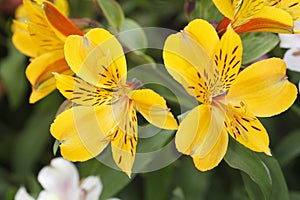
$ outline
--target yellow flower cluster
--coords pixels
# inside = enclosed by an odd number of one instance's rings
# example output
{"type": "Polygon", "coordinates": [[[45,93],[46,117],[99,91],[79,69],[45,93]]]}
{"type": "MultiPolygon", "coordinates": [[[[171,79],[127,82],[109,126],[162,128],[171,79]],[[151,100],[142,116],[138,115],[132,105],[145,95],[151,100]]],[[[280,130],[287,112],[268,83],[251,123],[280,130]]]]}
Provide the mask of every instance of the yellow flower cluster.
{"type": "Polygon", "coordinates": [[[53,137],[59,140],[61,153],[64,158],[73,161],[85,161],[97,156],[110,144],[114,161],[120,169],[130,177],[135,158],[138,139],[138,120],[136,110],[150,123],[163,129],[176,130],[175,140],[177,151],[192,157],[195,165],[201,171],[212,169],[219,164],[226,152],[229,138],[227,133],[237,141],[253,151],[271,154],[267,131],[256,117],[269,117],[280,113],[288,109],[296,99],[298,89],[287,79],[285,62],[278,58],[271,58],[257,62],[241,71],[243,48],[239,34],[251,31],[287,32],[293,33],[293,21],[300,17],[300,3],[296,0],[213,0],[216,6],[225,17],[216,29],[203,19],[194,19],[180,32],[171,35],[166,39],[163,50],[163,60],[169,74],[187,90],[200,104],[190,111],[178,126],[163,97],[151,90],[143,88],[141,82],[136,79],[127,80],[127,64],[122,46],[115,36],[103,28],[93,28],[85,34],[66,17],[68,5],[62,0],[56,2],[61,8],[48,1],[40,1],[22,0],[27,16],[18,17],[14,22],[15,30],[12,40],[16,47],[31,59],[25,74],[32,85],[31,103],[38,101],[57,88],[63,96],[73,103],[72,107],[58,115],[51,126],[50,131],[53,137]]]}

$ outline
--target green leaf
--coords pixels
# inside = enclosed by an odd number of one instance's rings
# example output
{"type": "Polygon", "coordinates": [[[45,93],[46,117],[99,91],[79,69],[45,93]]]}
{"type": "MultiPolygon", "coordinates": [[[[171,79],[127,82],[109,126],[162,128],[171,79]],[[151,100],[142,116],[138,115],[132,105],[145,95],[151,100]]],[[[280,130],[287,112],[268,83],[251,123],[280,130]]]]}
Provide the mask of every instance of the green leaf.
{"type": "Polygon", "coordinates": [[[169,194],[169,187],[172,181],[172,179],[174,171],[174,164],[172,164],[160,170],[148,173],[141,174],[144,179],[143,183],[144,181],[145,200],[154,200],[152,199],[159,200],[164,200],[168,198],[169,194]],[[156,192],[158,191],[165,191],[163,192],[156,192]]]}
{"type": "Polygon", "coordinates": [[[260,159],[261,159],[268,169],[270,171],[272,183],[272,190],[271,194],[270,199],[275,200],[289,200],[289,195],[287,185],[281,169],[279,164],[275,158],[271,156],[268,156],[264,154],[259,154],[260,159]]]}
{"type": "Polygon", "coordinates": [[[52,122],[55,116],[56,111],[58,107],[58,102],[61,100],[55,95],[58,93],[54,93],[34,105],[34,109],[31,113],[27,122],[26,121],[26,125],[15,139],[12,149],[12,159],[14,170],[18,172],[24,176],[23,178],[29,173],[33,171],[35,166],[42,156],[45,156],[45,151],[52,140],[51,135],[49,130],[51,122],[52,122]]]}
{"type": "Polygon", "coordinates": [[[8,97],[10,105],[14,108],[15,108],[20,105],[20,104],[24,99],[25,94],[27,89],[28,83],[25,77],[25,56],[18,52],[10,41],[8,44],[9,54],[7,58],[2,61],[1,60],[0,69],[0,76],[3,81],[8,97]]]}
{"type": "Polygon", "coordinates": [[[137,50],[141,51],[148,47],[147,37],[141,26],[135,21],[132,19],[126,18],[124,21],[124,22],[120,28],[120,31],[117,36],[120,41],[125,45],[128,50],[133,51],[137,50]]]}
{"type": "Polygon", "coordinates": [[[124,21],[124,14],[122,9],[118,3],[114,0],[97,0],[98,4],[100,7],[102,11],[110,26],[116,31],[121,27],[124,21]]]}
{"type": "Polygon", "coordinates": [[[186,199],[193,199],[202,200],[206,199],[206,193],[209,188],[211,184],[211,180],[213,177],[213,171],[204,172],[198,171],[194,165],[192,158],[188,156],[182,156],[179,160],[177,167],[175,170],[175,176],[174,174],[175,182],[176,186],[180,187],[185,198],[186,199]]]}
{"type": "Polygon", "coordinates": [[[272,185],[272,181],[269,169],[267,167],[263,161],[261,160],[257,154],[249,150],[235,141],[235,140],[231,139],[229,143],[228,149],[226,154],[225,156],[225,160],[229,166],[233,168],[238,169],[246,173],[259,187],[262,192],[265,199],[269,199],[269,198],[271,194],[272,185]]]}
{"type": "Polygon", "coordinates": [[[56,154],[59,148],[60,142],[57,140],[56,139],[53,145],[53,155],[57,155],[56,154]]]}
{"type": "Polygon", "coordinates": [[[250,200],[263,199],[264,199],[264,197],[261,190],[260,189],[256,183],[254,182],[253,181],[246,173],[242,172],[241,173],[244,184],[244,186],[249,196],[250,200]]]}
{"type": "Polygon", "coordinates": [[[300,192],[298,191],[294,191],[290,192],[290,200],[300,200],[300,192]]]}
{"type": "Polygon", "coordinates": [[[103,185],[103,190],[100,197],[100,200],[106,200],[106,199],[116,195],[117,193],[129,183],[133,180],[133,178],[129,179],[127,175],[124,173],[120,171],[111,168],[105,165],[96,159],[92,159],[86,162],[78,163],[78,167],[80,175],[83,178],[91,175],[98,176],[99,176],[103,185]]]}
{"type": "Polygon", "coordinates": [[[201,18],[211,22],[217,22],[221,21],[223,17],[222,15],[215,6],[213,2],[210,0],[200,0],[202,1],[197,1],[195,10],[191,13],[191,17],[194,18],[201,18]]]}
{"type": "Polygon", "coordinates": [[[300,139],[300,129],[297,130],[291,133],[285,137],[283,139],[276,147],[274,150],[274,154],[278,160],[282,167],[284,167],[294,159],[300,155],[300,147],[299,143],[300,139]]]}
{"type": "Polygon", "coordinates": [[[256,60],[262,56],[266,54],[271,50],[278,44],[280,40],[278,36],[276,34],[270,33],[248,33],[241,36],[242,40],[243,50],[242,64],[247,64],[256,60]]]}

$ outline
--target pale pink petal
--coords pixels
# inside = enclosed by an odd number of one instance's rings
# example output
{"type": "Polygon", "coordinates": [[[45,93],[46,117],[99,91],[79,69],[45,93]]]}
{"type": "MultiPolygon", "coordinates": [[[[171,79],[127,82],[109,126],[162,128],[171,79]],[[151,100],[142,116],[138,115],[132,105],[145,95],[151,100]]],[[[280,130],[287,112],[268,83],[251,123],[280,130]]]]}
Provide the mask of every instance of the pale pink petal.
{"type": "Polygon", "coordinates": [[[86,178],[82,181],[82,182],[80,186],[82,191],[81,194],[81,198],[79,199],[86,200],[98,200],[100,195],[102,191],[102,187],[103,187],[101,182],[99,178],[100,177],[94,176],[90,176],[86,178]]]}
{"type": "Polygon", "coordinates": [[[49,165],[45,167],[39,172],[38,176],[38,180],[41,184],[45,191],[56,194],[60,198],[66,200],[73,200],[78,198],[80,193],[79,184],[79,177],[78,172],[74,164],[62,158],[56,158],[51,161],[50,167],[49,165]]]}
{"type": "Polygon", "coordinates": [[[17,192],[14,198],[14,200],[34,200],[34,198],[29,195],[24,187],[21,187],[17,192]]]}
{"type": "Polygon", "coordinates": [[[60,197],[59,197],[54,193],[47,191],[41,191],[37,199],[38,200],[61,200],[60,197]]]}
{"type": "Polygon", "coordinates": [[[287,51],[286,52],[283,58],[283,59],[286,63],[287,67],[287,69],[294,71],[300,72],[300,48],[292,48],[287,51]]]}
{"type": "Polygon", "coordinates": [[[291,48],[295,47],[296,48],[300,48],[300,34],[279,34],[280,40],[281,40],[280,43],[280,47],[283,48],[291,48]]]}

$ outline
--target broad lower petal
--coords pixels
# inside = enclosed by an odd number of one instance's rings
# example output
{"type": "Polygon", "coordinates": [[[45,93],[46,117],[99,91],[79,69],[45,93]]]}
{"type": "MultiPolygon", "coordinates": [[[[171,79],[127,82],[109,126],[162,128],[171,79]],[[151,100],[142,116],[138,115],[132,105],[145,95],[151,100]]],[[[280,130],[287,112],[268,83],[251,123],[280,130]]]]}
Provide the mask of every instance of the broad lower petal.
{"type": "Polygon", "coordinates": [[[126,75],[127,69],[126,62],[123,50],[121,45],[115,37],[110,33],[104,29],[96,28],[89,31],[84,37],[76,36],[72,36],[68,37],[65,43],[65,53],[66,59],[71,68],[78,76],[87,81],[95,85],[100,85],[111,88],[116,86],[116,84],[120,81],[126,82],[126,75]]]}
{"type": "Polygon", "coordinates": [[[161,128],[175,130],[173,129],[177,129],[178,126],[176,121],[166,104],[166,102],[163,97],[162,97],[153,91],[148,89],[142,89],[138,90],[134,90],[129,96],[129,98],[133,100],[135,103],[137,110],[144,116],[146,120],[152,124],[161,128]]]}
{"type": "Polygon", "coordinates": [[[115,123],[111,106],[102,105],[95,109],[92,107],[77,106],[65,111],[59,115],[57,117],[54,121],[51,126],[50,131],[53,137],[60,141],[60,147],[62,156],[67,159],[73,161],[85,161],[94,157],[101,153],[108,144],[110,142],[108,134],[114,129],[115,123]]]}
{"type": "Polygon", "coordinates": [[[278,58],[270,58],[272,59],[263,60],[255,63],[243,70],[238,76],[236,80],[231,87],[227,95],[227,102],[233,102],[233,104],[240,104],[241,102],[246,105],[247,109],[256,116],[261,117],[266,117],[275,115],[280,113],[288,109],[292,105],[295,100],[297,96],[297,89],[295,85],[288,81],[286,74],[286,67],[284,61],[278,58]]]}
{"type": "Polygon", "coordinates": [[[257,118],[251,113],[247,109],[244,105],[228,105],[227,109],[227,116],[225,124],[226,127],[231,136],[240,143],[252,150],[258,152],[263,152],[268,155],[272,155],[269,148],[269,137],[266,130],[257,118]]]}
{"type": "Polygon", "coordinates": [[[227,150],[228,142],[228,135],[225,128],[223,130],[217,142],[211,151],[203,158],[198,157],[197,154],[198,153],[193,154],[192,156],[194,163],[198,170],[202,171],[206,171],[212,169],[218,165],[221,161],[225,155],[227,150]]]}
{"type": "Polygon", "coordinates": [[[71,199],[75,197],[79,197],[80,192],[79,187],[79,175],[77,170],[74,164],[62,158],[56,158],[51,161],[50,166],[45,167],[39,172],[38,176],[38,180],[44,189],[49,192],[57,195],[59,198],[64,199],[71,199]]]}
{"type": "Polygon", "coordinates": [[[225,112],[221,109],[217,107],[206,104],[202,104],[191,111],[183,120],[180,124],[177,132],[175,137],[175,141],[176,147],[179,152],[192,156],[196,154],[198,158],[205,158],[212,150],[216,144],[222,132],[224,124],[225,116],[225,112]]]}

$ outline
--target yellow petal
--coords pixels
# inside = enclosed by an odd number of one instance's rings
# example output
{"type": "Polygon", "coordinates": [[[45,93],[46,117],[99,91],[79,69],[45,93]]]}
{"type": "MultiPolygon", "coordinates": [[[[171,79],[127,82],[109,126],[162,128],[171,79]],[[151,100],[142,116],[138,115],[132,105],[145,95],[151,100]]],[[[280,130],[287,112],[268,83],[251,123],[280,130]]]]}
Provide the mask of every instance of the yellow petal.
{"type": "Polygon", "coordinates": [[[61,142],[60,147],[62,156],[67,159],[73,161],[84,161],[92,158],[100,154],[110,141],[108,135],[108,131],[113,130],[114,126],[114,122],[106,116],[111,116],[111,106],[102,106],[95,109],[92,107],[76,106],[58,115],[51,126],[50,131],[52,136],[61,142]]]}
{"type": "Polygon", "coordinates": [[[13,23],[15,29],[14,33],[12,37],[12,41],[14,45],[19,51],[27,56],[32,57],[36,57],[38,54],[38,47],[36,43],[34,42],[33,41],[27,30],[27,25],[18,21],[14,20],[13,23]]]}
{"type": "Polygon", "coordinates": [[[234,7],[231,2],[231,0],[213,0],[213,2],[219,11],[226,17],[232,20],[234,16],[234,7]]]}
{"type": "Polygon", "coordinates": [[[60,39],[63,40],[68,36],[71,35],[79,35],[83,36],[84,35],[82,31],[81,31],[66,17],[54,6],[51,2],[45,1],[43,5],[43,8],[46,18],[49,23],[49,24],[53,29],[53,30],[60,39]]]}
{"type": "Polygon", "coordinates": [[[175,137],[175,141],[176,147],[178,151],[184,154],[190,155],[194,155],[196,154],[198,158],[205,158],[212,150],[216,144],[223,130],[225,117],[225,111],[218,107],[207,104],[203,104],[193,109],[180,124],[177,132],[175,137]]]}
{"type": "Polygon", "coordinates": [[[208,155],[207,155],[203,158],[198,157],[197,154],[192,155],[193,161],[198,170],[202,171],[206,171],[211,169],[217,166],[221,161],[225,155],[226,151],[227,151],[228,141],[228,135],[225,128],[223,130],[217,142],[213,148],[209,153],[208,155]]]}
{"type": "Polygon", "coordinates": [[[271,155],[269,147],[269,138],[267,132],[263,126],[256,117],[252,114],[242,105],[228,105],[227,115],[227,119],[225,125],[228,131],[232,137],[245,146],[253,151],[262,152],[266,153],[267,155],[271,155]]]}
{"type": "Polygon", "coordinates": [[[91,30],[87,33],[85,37],[73,36],[68,37],[65,44],[65,53],[66,59],[71,68],[78,76],[87,81],[95,85],[99,85],[110,88],[115,87],[117,83],[121,81],[125,83],[126,81],[126,70],[127,72],[126,62],[123,50],[121,45],[114,36],[104,29],[97,28],[91,30]]]}
{"type": "Polygon", "coordinates": [[[33,22],[41,24],[45,24],[46,23],[45,18],[42,11],[41,4],[38,4],[37,2],[29,0],[23,0],[23,5],[28,15],[33,22]]]}
{"type": "Polygon", "coordinates": [[[123,106],[123,112],[119,112],[119,114],[122,117],[114,131],[111,135],[111,139],[112,143],[111,145],[113,157],[115,162],[122,171],[126,173],[129,177],[131,176],[132,168],[135,158],[136,149],[137,141],[137,130],[138,132],[137,123],[137,118],[135,109],[134,104],[127,101],[123,106]]]}
{"type": "Polygon", "coordinates": [[[250,20],[258,13],[259,13],[263,12],[264,2],[264,0],[236,0],[235,3],[235,14],[233,23],[233,27],[237,27],[244,24],[250,20]]]}
{"type": "Polygon", "coordinates": [[[69,5],[67,0],[54,0],[54,4],[63,15],[67,16],[69,13],[69,5]]]}
{"type": "Polygon", "coordinates": [[[223,84],[220,77],[219,72],[214,63],[213,60],[202,46],[186,32],[182,32],[180,33],[174,34],[168,37],[166,41],[164,46],[163,53],[164,62],[168,71],[173,77],[176,80],[181,84],[182,84],[189,94],[195,97],[201,102],[208,102],[211,95],[217,95],[224,92],[223,84]]]}
{"type": "Polygon", "coordinates": [[[73,74],[73,73],[69,68],[63,56],[64,56],[62,51],[55,51],[43,55],[36,58],[31,61],[26,70],[26,76],[32,86],[32,90],[33,92],[31,97],[30,98],[30,103],[33,103],[37,101],[47,95],[51,92],[56,88],[55,84],[55,80],[52,74],[54,72],[62,73],[67,74],[73,74]]]}
{"type": "Polygon", "coordinates": [[[193,39],[197,41],[197,43],[201,44],[208,54],[212,57],[215,52],[215,49],[219,41],[219,38],[213,26],[206,21],[201,19],[196,19],[192,21],[184,28],[184,32],[187,32],[193,39]]]}
{"type": "Polygon", "coordinates": [[[264,6],[261,11],[256,14],[252,16],[252,19],[242,25],[235,27],[234,28],[237,33],[254,32],[267,32],[286,33],[292,33],[293,31],[294,23],[292,18],[290,14],[287,12],[278,8],[272,7],[264,6]]]}
{"type": "Polygon", "coordinates": [[[60,92],[68,99],[77,104],[87,106],[98,106],[107,103],[111,103],[113,93],[110,91],[108,91],[90,84],[85,81],[81,79],[70,76],[62,75],[55,73],[56,83],[56,85],[60,92]]]}
{"type": "Polygon", "coordinates": [[[129,95],[129,98],[133,100],[135,102],[137,110],[144,116],[146,120],[152,124],[161,128],[174,130],[178,127],[177,123],[169,109],[166,104],[166,102],[163,97],[162,97],[156,93],[151,90],[147,89],[139,89],[141,90],[136,90],[132,91],[129,95]]]}
{"type": "Polygon", "coordinates": [[[229,26],[226,31],[224,35],[223,35],[219,44],[215,52],[214,59],[215,63],[219,70],[224,85],[227,90],[235,79],[239,71],[241,65],[242,53],[242,43],[240,38],[238,34],[234,32],[234,30],[229,26]]]}
{"type": "Polygon", "coordinates": [[[297,90],[296,86],[289,82],[286,75],[286,67],[285,62],[278,58],[269,59],[257,62],[248,67],[240,73],[235,81],[229,90],[227,97],[227,101],[232,102],[235,104],[240,104],[241,101],[246,105],[247,109],[256,116],[261,117],[266,117],[275,115],[280,113],[288,109],[292,105],[295,100],[297,96],[297,90]]]}
{"type": "Polygon", "coordinates": [[[265,5],[271,6],[282,9],[283,10],[288,12],[293,18],[293,20],[298,20],[300,17],[300,1],[298,0],[281,0],[283,1],[277,0],[265,0],[265,5]]]}

